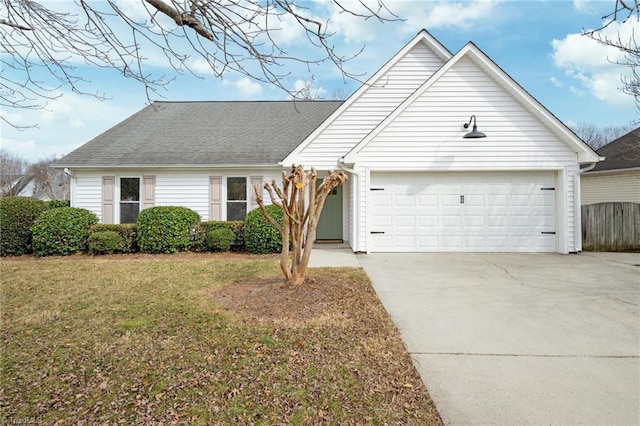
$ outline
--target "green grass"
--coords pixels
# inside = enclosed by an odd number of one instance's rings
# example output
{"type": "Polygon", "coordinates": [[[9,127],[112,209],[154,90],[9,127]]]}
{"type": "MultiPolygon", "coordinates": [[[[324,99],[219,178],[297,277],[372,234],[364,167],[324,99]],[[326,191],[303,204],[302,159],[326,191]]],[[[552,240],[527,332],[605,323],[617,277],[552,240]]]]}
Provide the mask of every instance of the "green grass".
{"type": "MultiPolygon", "coordinates": [[[[366,311],[351,313],[361,320],[279,322],[254,320],[222,310],[211,296],[216,289],[244,281],[276,277],[280,274],[274,256],[218,255],[138,256],[3,259],[1,263],[2,351],[0,362],[0,423],[29,418],[48,423],[116,423],[137,424],[153,422],[201,424],[352,424],[361,423],[394,424],[434,424],[440,421],[392,326],[376,301],[357,304],[366,311]]],[[[369,284],[361,271],[332,269],[316,271],[366,289],[369,284]]]]}

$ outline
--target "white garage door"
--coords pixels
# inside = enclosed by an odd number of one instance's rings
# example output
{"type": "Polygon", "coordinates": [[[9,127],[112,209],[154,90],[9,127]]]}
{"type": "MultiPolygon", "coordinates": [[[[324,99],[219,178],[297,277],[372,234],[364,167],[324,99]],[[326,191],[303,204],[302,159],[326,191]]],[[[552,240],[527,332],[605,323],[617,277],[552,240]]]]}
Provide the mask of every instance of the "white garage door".
{"type": "Polygon", "coordinates": [[[431,251],[474,252],[556,252],[555,181],[553,172],[488,172],[484,173],[372,173],[369,197],[372,211],[370,228],[371,252],[427,252],[431,251]]]}

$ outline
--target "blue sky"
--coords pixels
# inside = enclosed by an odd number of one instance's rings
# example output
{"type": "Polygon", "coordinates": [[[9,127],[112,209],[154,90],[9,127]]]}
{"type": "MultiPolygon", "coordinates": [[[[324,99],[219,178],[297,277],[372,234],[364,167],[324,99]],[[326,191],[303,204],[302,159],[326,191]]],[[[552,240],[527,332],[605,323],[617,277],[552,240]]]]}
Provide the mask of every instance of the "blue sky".
{"type": "MultiPolygon", "coordinates": [[[[335,32],[333,42],[340,53],[350,55],[366,47],[360,55],[346,64],[348,72],[370,76],[424,27],[446,47],[454,53],[469,41],[473,42],[564,123],[587,122],[600,127],[627,125],[638,117],[633,98],[619,91],[621,73],[629,73],[627,68],[611,64],[621,54],[614,49],[607,49],[581,35],[582,30],[601,26],[601,18],[613,9],[615,0],[591,1],[584,0],[562,1],[410,1],[388,0],[384,3],[404,21],[380,23],[374,20],[365,21],[335,12],[328,0],[316,0],[305,3],[315,15],[327,20],[330,29],[335,32]]],[[[141,109],[148,103],[143,86],[112,71],[81,66],[78,70],[89,82],[84,85],[85,91],[104,92],[110,99],[103,101],[73,93],[67,88],[62,88],[61,99],[49,103],[46,110],[27,111],[3,108],[2,114],[19,124],[38,124],[38,128],[19,131],[2,122],[0,139],[2,148],[32,161],[47,157],[64,155],[141,109]]],[[[251,81],[239,74],[228,73],[221,79],[202,69],[200,77],[179,74],[162,94],[165,100],[256,100],[287,99],[286,93],[269,85],[251,81]]],[[[309,69],[299,65],[288,68],[291,73],[282,83],[292,89],[302,81],[315,78],[314,87],[325,97],[329,99],[334,88],[350,94],[361,84],[355,80],[345,82],[331,63],[309,69]]],[[[291,52],[309,53],[294,28],[285,26],[279,35],[291,52]]],[[[611,35],[628,34],[639,24],[632,18],[625,26],[614,24],[607,29],[611,35]]],[[[115,0],[134,14],[139,10],[140,0],[115,0]]],[[[154,72],[174,76],[171,68],[159,64],[148,68],[154,72]]],[[[71,9],[72,4],[61,0],[49,0],[51,6],[62,5],[71,9]]],[[[201,70],[199,59],[193,58],[190,62],[195,70],[201,70]]],[[[164,100],[159,96],[151,95],[153,99],[164,100]]],[[[343,0],[345,6],[354,0],[343,0]]]]}

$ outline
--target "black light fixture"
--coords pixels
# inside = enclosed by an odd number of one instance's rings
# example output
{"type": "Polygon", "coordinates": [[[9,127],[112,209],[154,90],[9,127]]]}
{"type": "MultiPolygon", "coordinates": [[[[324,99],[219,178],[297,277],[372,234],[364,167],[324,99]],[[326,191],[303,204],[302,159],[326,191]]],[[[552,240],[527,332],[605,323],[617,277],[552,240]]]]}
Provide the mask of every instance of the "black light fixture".
{"type": "Polygon", "coordinates": [[[468,123],[464,123],[463,126],[467,130],[473,120],[473,124],[472,131],[464,135],[463,138],[483,138],[488,137],[484,133],[477,131],[476,116],[472,115],[468,123]]]}

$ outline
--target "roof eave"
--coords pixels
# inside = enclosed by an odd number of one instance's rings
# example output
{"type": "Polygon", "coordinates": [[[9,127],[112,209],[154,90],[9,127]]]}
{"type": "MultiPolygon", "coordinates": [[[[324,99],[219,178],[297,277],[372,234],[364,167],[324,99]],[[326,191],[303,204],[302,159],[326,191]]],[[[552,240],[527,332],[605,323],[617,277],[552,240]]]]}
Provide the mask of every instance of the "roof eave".
{"type": "Polygon", "coordinates": [[[445,63],[453,57],[452,53],[425,29],[422,29],[417,35],[402,48],[379,69],[363,84],[338,108],[319,126],[298,145],[283,161],[290,164],[299,162],[299,153],[306,147],[321,133],[339,116],[367,91],[368,87],[373,85],[402,58],[419,43],[424,43],[445,63]]]}
{"type": "Polygon", "coordinates": [[[93,169],[253,169],[276,168],[282,168],[283,166],[278,163],[263,164],[111,164],[89,165],[61,164],[56,164],[51,167],[61,169],[71,169],[78,170],[82,169],[86,170],[93,169]]]}
{"type": "Polygon", "coordinates": [[[599,170],[595,170],[583,173],[585,174],[583,175],[595,175],[612,173],[622,173],[627,172],[640,171],[640,167],[632,167],[628,168],[619,168],[615,169],[599,170]]]}

